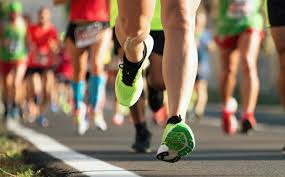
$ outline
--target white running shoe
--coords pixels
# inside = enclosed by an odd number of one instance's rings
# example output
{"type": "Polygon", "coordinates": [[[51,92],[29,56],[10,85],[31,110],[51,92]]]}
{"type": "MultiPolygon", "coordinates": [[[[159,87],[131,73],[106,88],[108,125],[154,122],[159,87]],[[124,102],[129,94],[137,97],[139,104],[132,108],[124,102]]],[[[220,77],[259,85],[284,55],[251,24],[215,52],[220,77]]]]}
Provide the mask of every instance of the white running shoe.
{"type": "Polygon", "coordinates": [[[88,129],[89,127],[89,123],[87,119],[86,120],[87,108],[86,104],[82,103],[80,106],[80,108],[78,116],[76,117],[77,123],[77,131],[78,135],[84,135],[88,129]]]}
{"type": "Polygon", "coordinates": [[[102,112],[97,112],[96,114],[95,112],[94,122],[95,126],[99,128],[100,130],[105,131],[107,130],[107,124],[105,120],[102,112]]]}
{"type": "Polygon", "coordinates": [[[124,121],[124,115],[121,114],[121,113],[117,113],[113,116],[112,121],[112,123],[117,126],[122,126],[122,125],[124,121]]]}

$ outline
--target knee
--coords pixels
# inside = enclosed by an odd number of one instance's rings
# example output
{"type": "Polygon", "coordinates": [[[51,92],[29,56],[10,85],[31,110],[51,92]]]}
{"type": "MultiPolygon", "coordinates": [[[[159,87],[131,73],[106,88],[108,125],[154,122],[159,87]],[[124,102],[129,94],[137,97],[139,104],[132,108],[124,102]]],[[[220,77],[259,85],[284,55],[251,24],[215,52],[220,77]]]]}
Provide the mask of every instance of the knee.
{"type": "Polygon", "coordinates": [[[253,76],[257,77],[257,65],[256,63],[251,61],[250,57],[245,57],[245,58],[242,63],[242,71],[244,76],[246,76],[253,77],[253,76]]]}
{"type": "Polygon", "coordinates": [[[92,68],[92,74],[95,75],[100,75],[104,73],[104,63],[101,61],[96,60],[93,65],[92,68]]]}
{"type": "Polygon", "coordinates": [[[167,11],[167,14],[163,14],[162,18],[162,22],[163,26],[166,31],[169,30],[192,31],[194,31],[195,24],[195,20],[196,10],[194,9],[193,11],[189,10],[189,7],[180,7],[176,5],[171,5],[173,6],[168,6],[166,10],[164,11],[167,11]]]}
{"type": "Polygon", "coordinates": [[[34,93],[38,93],[41,92],[42,88],[42,81],[41,76],[37,73],[32,75],[31,83],[34,93]]]}
{"type": "Polygon", "coordinates": [[[76,82],[78,82],[85,79],[85,76],[86,72],[84,67],[74,67],[73,80],[76,82]]]}
{"type": "Polygon", "coordinates": [[[55,79],[54,80],[54,75],[52,71],[48,71],[45,76],[46,78],[46,83],[51,84],[53,84],[55,79]]]}
{"type": "Polygon", "coordinates": [[[138,38],[147,34],[149,33],[150,27],[151,18],[147,16],[143,15],[138,18],[131,18],[122,16],[118,18],[118,20],[119,28],[124,32],[127,37],[138,38]]]}
{"type": "Polygon", "coordinates": [[[5,82],[6,88],[10,88],[13,87],[13,81],[14,83],[13,78],[11,75],[7,75],[5,79],[5,82]]]}
{"type": "Polygon", "coordinates": [[[224,68],[223,67],[222,75],[225,77],[235,77],[237,73],[237,67],[232,64],[229,65],[224,68]]]}

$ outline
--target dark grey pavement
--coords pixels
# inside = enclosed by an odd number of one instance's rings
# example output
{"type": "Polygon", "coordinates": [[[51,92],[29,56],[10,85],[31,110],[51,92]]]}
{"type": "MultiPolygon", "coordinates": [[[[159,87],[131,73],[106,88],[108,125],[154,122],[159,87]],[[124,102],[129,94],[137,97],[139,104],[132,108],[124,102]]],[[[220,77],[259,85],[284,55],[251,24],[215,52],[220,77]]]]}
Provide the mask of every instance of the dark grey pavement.
{"type": "MultiPolygon", "coordinates": [[[[110,122],[113,110],[106,108],[105,116],[108,121],[109,129],[106,133],[94,128],[88,131],[86,135],[81,137],[76,136],[70,119],[61,113],[53,114],[49,113],[48,115],[51,125],[48,129],[42,129],[35,125],[26,125],[57,140],[63,144],[79,152],[99,159],[134,172],[142,176],[155,177],[184,177],[188,176],[217,177],[239,176],[254,177],[285,177],[285,155],[282,155],[281,148],[285,143],[285,124],[283,118],[285,118],[281,108],[264,106],[258,108],[258,119],[267,126],[262,126],[250,136],[234,135],[236,136],[225,136],[217,125],[219,124],[218,117],[218,106],[212,104],[207,111],[207,117],[200,123],[192,123],[191,126],[196,136],[197,146],[195,150],[191,155],[179,162],[174,164],[169,164],[155,160],[155,152],[159,144],[161,134],[163,129],[154,125],[150,121],[149,124],[153,134],[153,146],[152,144],[153,153],[147,154],[136,154],[130,151],[130,147],[134,139],[134,130],[131,123],[127,122],[121,127],[114,126],[110,122]]],[[[55,159],[55,163],[60,167],[60,163],[55,159]]],[[[48,163],[52,163],[51,159],[48,163]]]]}

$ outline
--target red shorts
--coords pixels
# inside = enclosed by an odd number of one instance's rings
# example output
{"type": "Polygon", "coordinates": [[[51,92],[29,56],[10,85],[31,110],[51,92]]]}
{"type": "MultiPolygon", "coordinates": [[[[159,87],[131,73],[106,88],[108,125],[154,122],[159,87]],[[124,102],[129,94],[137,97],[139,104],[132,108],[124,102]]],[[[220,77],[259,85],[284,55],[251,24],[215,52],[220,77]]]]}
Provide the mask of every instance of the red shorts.
{"type": "Polygon", "coordinates": [[[241,35],[245,33],[251,34],[254,33],[259,33],[261,39],[263,39],[265,34],[263,33],[265,32],[254,29],[248,29],[243,32],[236,35],[230,36],[226,36],[220,37],[222,36],[216,36],[215,39],[216,42],[219,47],[223,49],[233,49],[237,47],[238,41],[241,35]]]}
{"type": "Polygon", "coordinates": [[[0,71],[1,75],[6,75],[14,69],[20,67],[20,66],[24,66],[27,67],[27,63],[28,62],[24,61],[8,62],[0,61],[0,71]]]}
{"type": "Polygon", "coordinates": [[[57,75],[61,75],[65,77],[65,79],[71,80],[73,75],[73,69],[72,64],[68,62],[63,62],[65,63],[60,64],[58,68],[56,69],[56,73],[57,75]]]}

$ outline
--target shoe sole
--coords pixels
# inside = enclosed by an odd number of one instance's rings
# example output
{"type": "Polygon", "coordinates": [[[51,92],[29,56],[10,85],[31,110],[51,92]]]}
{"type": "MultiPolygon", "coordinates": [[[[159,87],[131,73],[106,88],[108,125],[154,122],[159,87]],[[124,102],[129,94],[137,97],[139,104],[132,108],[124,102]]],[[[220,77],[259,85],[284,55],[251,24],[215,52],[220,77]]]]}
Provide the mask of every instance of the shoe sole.
{"type": "Polygon", "coordinates": [[[159,149],[159,150],[156,157],[160,160],[173,163],[178,161],[184,156],[185,156],[194,150],[195,145],[195,141],[193,133],[191,129],[183,126],[179,126],[174,127],[167,135],[164,142],[159,149]],[[173,156],[172,158],[168,159],[165,158],[169,156],[173,156]]]}

